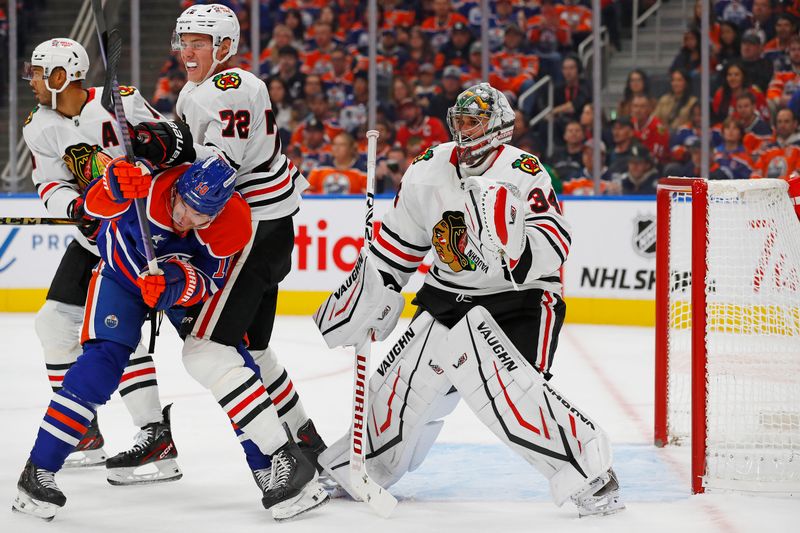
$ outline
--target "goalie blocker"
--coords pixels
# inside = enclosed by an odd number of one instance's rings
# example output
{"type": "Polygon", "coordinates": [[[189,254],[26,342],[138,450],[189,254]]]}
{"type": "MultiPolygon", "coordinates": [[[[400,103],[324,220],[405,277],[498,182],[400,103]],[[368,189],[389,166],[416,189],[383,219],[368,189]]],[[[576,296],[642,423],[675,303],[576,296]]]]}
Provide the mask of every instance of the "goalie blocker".
{"type": "MultiPolygon", "coordinates": [[[[421,464],[434,442],[443,424],[442,418],[453,410],[461,397],[487,427],[549,480],[552,497],[558,506],[570,499],[577,505],[580,515],[609,514],[625,508],[620,499],[617,480],[611,468],[612,456],[608,438],[596,422],[553,387],[524,359],[485,308],[476,305],[450,331],[425,311],[416,317],[391,349],[370,380],[370,403],[368,410],[367,467],[371,477],[382,486],[388,487],[421,464]]],[[[349,435],[345,435],[320,456],[320,462],[345,489],[351,490],[347,474],[349,435]]]]}

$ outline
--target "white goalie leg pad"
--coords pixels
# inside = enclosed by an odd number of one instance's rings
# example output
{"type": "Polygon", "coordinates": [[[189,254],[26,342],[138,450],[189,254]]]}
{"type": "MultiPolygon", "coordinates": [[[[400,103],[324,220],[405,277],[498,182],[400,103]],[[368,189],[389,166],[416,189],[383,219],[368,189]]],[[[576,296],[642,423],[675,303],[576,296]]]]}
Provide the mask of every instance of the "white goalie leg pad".
{"type": "MultiPolygon", "coordinates": [[[[443,422],[438,419],[450,414],[460,399],[441,368],[432,361],[432,354],[436,351],[447,334],[447,328],[437,322],[427,313],[423,313],[414,319],[391,348],[370,379],[367,424],[366,468],[371,478],[385,489],[399,480],[406,472],[415,470],[421,464],[442,428],[443,422]]],[[[352,495],[349,467],[350,435],[349,431],[320,455],[319,463],[352,495]]]]}
{"type": "Polygon", "coordinates": [[[42,346],[50,385],[56,390],[60,389],[63,378],[67,371],[82,352],[79,338],[83,320],[84,307],[58,302],[51,300],[47,300],[38,312],[34,322],[35,330],[42,346]]]}
{"type": "Polygon", "coordinates": [[[161,406],[156,379],[156,370],[152,356],[144,345],[140,343],[130,358],[122,377],[118,391],[136,427],[143,427],[148,424],[161,422],[163,419],[161,406]]]}
{"type": "Polygon", "coordinates": [[[244,361],[235,348],[189,335],[184,343],[183,354],[183,363],[188,373],[197,381],[212,392],[214,397],[234,424],[267,455],[271,455],[281,446],[286,443],[286,435],[279,423],[277,412],[262,382],[252,370],[244,366],[244,361]]]}
{"type": "Polygon", "coordinates": [[[560,505],[610,468],[612,459],[607,437],[597,424],[550,385],[528,364],[489,314],[483,307],[476,306],[449,332],[445,345],[446,349],[439,364],[469,406],[484,424],[546,477],[550,482],[551,493],[556,504],[560,505]]]}
{"type": "Polygon", "coordinates": [[[279,363],[275,351],[269,346],[267,349],[250,352],[259,368],[262,380],[269,394],[276,409],[281,423],[286,422],[290,429],[292,435],[297,435],[298,430],[307,422],[309,418],[305,411],[298,392],[284,367],[279,363]]]}

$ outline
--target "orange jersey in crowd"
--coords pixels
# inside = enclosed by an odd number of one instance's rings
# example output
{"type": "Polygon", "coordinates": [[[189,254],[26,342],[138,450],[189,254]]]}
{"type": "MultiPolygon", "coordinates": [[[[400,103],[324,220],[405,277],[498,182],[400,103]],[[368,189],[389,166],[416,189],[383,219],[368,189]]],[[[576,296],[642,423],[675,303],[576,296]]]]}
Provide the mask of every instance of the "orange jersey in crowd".
{"type": "Polygon", "coordinates": [[[776,146],[763,152],[755,165],[752,178],[777,178],[787,180],[793,171],[800,166],[800,147],[794,145],[790,145],[785,147],[776,146]]]}
{"type": "Polygon", "coordinates": [[[773,77],[768,87],[766,96],[768,101],[779,102],[783,95],[791,96],[796,90],[800,89],[800,72],[790,71],[780,71],[774,73],[773,77]]]}
{"type": "Polygon", "coordinates": [[[573,32],[582,33],[587,33],[592,31],[592,13],[590,9],[581,5],[554,5],[555,9],[560,19],[566,23],[573,32]]]}
{"type": "Polygon", "coordinates": [[[513,73],[513,75],[525,75],[533,79],[538,75],[540,65],[538,56],[531,54],[523,54],[500,51],[491,56],[492,63],[499,72],[504,73],[513,73]]]}
{"type": "Polygon", "coordinates": [[[438,19],[434,16],[429,17],[422,22],[421,29],[427,32],[432,32],[449,31],[456,23],[460,22],[468,26],[469,22],[462,14],[451,12],[443,24],[439,23],[438,19]]]}
{"type": "Polygon", "coordinates": [[[415,15],[414,11],[408,10],[394,9],[396,10],[389,10],[384,12],[382,29],[392,29],[396,27],[412,27],[415,23],[415,15]]]}
{"type": "Polygon", "coordinates": [[[307,178],[310,185],[306,193],[315,194],[364,194],[366,190],[366,174],[356,169],[340,169],[329,167],[318,167],[310,172],[307,178]]]}

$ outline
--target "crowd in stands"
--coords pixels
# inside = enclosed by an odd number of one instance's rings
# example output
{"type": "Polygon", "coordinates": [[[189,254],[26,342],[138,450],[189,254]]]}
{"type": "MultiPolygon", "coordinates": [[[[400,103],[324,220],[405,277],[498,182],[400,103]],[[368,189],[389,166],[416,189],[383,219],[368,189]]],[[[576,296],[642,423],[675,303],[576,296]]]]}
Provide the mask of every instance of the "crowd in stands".
{"type": "MultiPolygon", "coordinates": [[[[653,194],[658,178],[665,175],[697,176],[700,172],[699,128],[700,4],[698,0],[669,73],[648,73],[646,69],[631,70],[620,103],[603,113],[603,136],[592,140],[593,95],[576,48],[592,31],[589,0],[494,0],[489,3],[490,84],[504,91],[513,105],[544,74],[554,79],[554,146],[548,146],[544,121],[531,130],[527,123],[546,103],[543,90],[517,110],[517,123],[512,144],[540,156],[553,175],[558,190],[568,194],[590,194],[593,190],[591,153],[601,150],[603,194],[653,194]],[[653,94],[649,77],[670,75],[665,94],[653,94]]],[[[238,15],[243,32],[235,64],[247,70],[255,60],[269,91],[286,152],[312,182],[308,194],[358,194],[364,190],[368,81],[368,41],[366,0],[260,0],[261,50],[250,51],[250,0],[214,0],[230,6],[238,15]]],[[[800,50],[800,2],[769,0],[709,0],[712,7],[712,178],[787,177],[800,157],[796,118],[800,114],[800,50]]],[[[378,155],[378,193],[394,193],[409,162],[427,147],[450,140],[445,114],[461,90],[481,80],[480,0],[380,0],[379,13],[377,126],[381,133],[378,155]]],[[[175,53],[166,62],[154,96],[155,107],[169,116],[186,77],[175,53]]],[[[613,47],[620,49],[620,29],[630,19],[631,1],[603,0],[602,23],[607,27],[613,47]]],[[[199,2],[181,1],[182,8],[199,2]]]]}
{"type": "MultiPolygon", "coordinates": [[[[28,43],[28,36],[37,28],[39,16],[45,5],[46,0],[18,0],[16,4],[17,10],[17,47],[19,54],[23,55],[28,43]]],[[[0,107],[7,105],[7,95],[9,67],[8,63],[9,37],[8,2],[2,2],[0,6],[0,74],[0,96],[0,107]]]]}

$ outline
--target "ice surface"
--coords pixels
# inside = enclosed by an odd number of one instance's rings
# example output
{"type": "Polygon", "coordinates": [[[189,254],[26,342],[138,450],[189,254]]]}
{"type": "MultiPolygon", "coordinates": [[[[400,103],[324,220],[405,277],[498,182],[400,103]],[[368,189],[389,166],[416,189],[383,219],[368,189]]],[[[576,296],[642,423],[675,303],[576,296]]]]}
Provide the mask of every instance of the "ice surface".
{"type": "MultiPolygon", "coordinates": [[[[45,532],[128,532],[237,533],[270,531],[403,533],[480,531],[689,533],[694,532],[800,532],[800,500],[735,494],[689,495],[689,449],[657,449],[652,446],[653,374],[653,336],[652,329],[569,325],[563,331],[554,365],[554,383],[568,398],[591,414],[608,432],[614,443],[615,463],[628,509],[611,517],[579,519],[571,503],[558,508],[550,502],[545,481],[532,468],[498,442],[462,404],[448,419],[438,442],[423,465],[391,488],[401,503],[388,521],[374,516],[366,505],[341,499],[294,522],[277,524],[261,506],[259,495],[225,415],[210,395],[186,374],[180,362],[180,341],[166,324],[158,341],[156,362],[163,403],[174,402],[173,427],[184,476],[179,482],[139,487],[112,487],[106,483],[103,469],[61,471],[56,478],[69,501],[50,524],[10,512],[17,479],[31,446],[50,395],[41,350],[33,329],[33,316],[28,314],[0,314],[0,396],[3,400],[0,410],[0,505],[0,533],[45,532]]],[[[309,317],[278,317],[273,343],[321,434],[329,443],[343,434],[348,424],[351,396],[351,355],[344,350],[328,351],[309,317]]],[[[136,429],[117,395],[98,412],[108,452],[114,453],[130,445],[136,429]]],[[[373,349],[374,363],[383,355],[379,345],[373,349]]]]}

